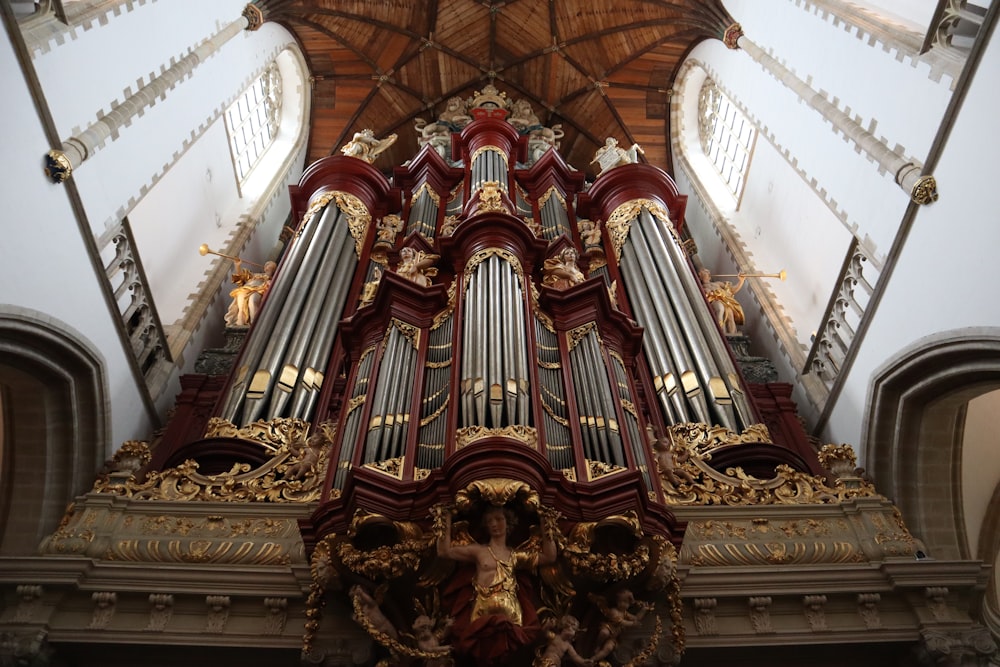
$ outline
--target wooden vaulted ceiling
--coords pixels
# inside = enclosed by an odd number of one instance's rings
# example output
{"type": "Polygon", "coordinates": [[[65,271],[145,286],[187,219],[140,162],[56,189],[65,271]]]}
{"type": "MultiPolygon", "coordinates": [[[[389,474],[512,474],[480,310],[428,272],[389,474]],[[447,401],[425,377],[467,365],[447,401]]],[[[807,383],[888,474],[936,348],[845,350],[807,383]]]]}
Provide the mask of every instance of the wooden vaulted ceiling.
{"type": "Polygon", "coordinates": [[[383,170],[409,159],[417,149],[414,119],[434,120],[452,96],[468,98],[491,82],[510,99],[528,99],[544,126],[562,125],[561,153],[571,165],[592,173],[589,162],[607,137],[615,137],[624,147],[639,142],[649,163],[667,167],[668,94],[679,63],[693,45],[704,38],[721,38],[725,28],[733,22],[719,0],[346,0],[264,0],[267,18],[281,23],[296,34],[310,64],[313,99],[309,153],[309,162],[337,152],[356,131],[370,127],[378,137],[397,132],[399,140],[375,162],[383,170]]]}

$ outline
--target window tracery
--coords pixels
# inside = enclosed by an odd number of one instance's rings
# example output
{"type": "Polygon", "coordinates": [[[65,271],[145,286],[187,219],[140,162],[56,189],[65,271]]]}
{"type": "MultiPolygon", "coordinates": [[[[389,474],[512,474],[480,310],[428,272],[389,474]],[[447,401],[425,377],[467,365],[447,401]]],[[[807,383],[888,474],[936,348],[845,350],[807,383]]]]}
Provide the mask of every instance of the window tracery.
{"type": "Polygon", "coordinates": [[[738,202],[742,193],[756,135],[756,131],[751,122],[717,86],[711,79],[706,79],[699,93],[698,117],[699,123],[699,138],[705,154],[712,163],[738,202]]]}

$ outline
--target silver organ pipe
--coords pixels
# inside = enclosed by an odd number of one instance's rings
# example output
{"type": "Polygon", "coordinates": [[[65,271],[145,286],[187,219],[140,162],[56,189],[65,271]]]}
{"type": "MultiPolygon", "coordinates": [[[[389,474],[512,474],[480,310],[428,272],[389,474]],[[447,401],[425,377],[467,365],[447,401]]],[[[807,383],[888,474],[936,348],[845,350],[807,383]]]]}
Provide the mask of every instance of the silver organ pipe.
{"type": "Polygon", "coordinates": [[[565,204],[560,193],[553,186],[541,198],[539,207],[540,211],[543,236],[546,240],[552,240],[562,235],[570,235],[569,219],[565,204]]]}
{"type": "MultiPolygon", "coordinates": [[[[683,270],[678,273],[679,282],[698,323],[696,348],[705,355],[705,365],[714,369],[714,378],[718,378],[729,391],[736,414],[732,414],[730,409],[725,409],[726,413],[731,415],[736,425],[729,428],[744,428],[754,422],[753,414],[739,381],[737,373],[728,349],[720,336],[716,334],[717,326],[707,307],[699,307],[704,301],[704,295],[695,275],[689,270],[683,270]]],[[[644,210],[648,218],[642,220],[643,224],[656,230],[661,241],[653,248],[661,248],[667,258],[676,266],[687,267],[687,255],[671,233],[664,230],[666,225],[644,210]]],[[[722,402],[722,408],[728,407],[722,402]]]]}
{"type": "Polygon", "coordinates": [[[628,381],[628,376],[623,360],[617,353],[612,351],[609,355],[612,361],[613,374],[617,385],[621,403],[623,417],[634,462],[639,469],[648,488],[654,488],[650,476],[649,463],[644,445],[645,441],[641,432],[638,416],[628,381]]]}
{"type": "MultiPolygon", "coordinates": [[[[308,350],[321,337],[329,341],[333,337],[328,335],[329,329],[336,326],[336,321],[332,314],[332,304],[341,299],[347,280],[354,275],[353,264],[347,261],[330,261],[328,255],[314,273],[312,288],[306,296],[292,336],[285,350],[277,384],[272,392],[270,404],[267,413],[267,420],[279,417],[301,417],[284,410],[295,387],[301,385],[305,369],[303,362],[308,350]],[[334,276],[339,268],[343,279],[339,285],[335,285],[334,276]]],[[[339,249],[341,257],[346,253],[353,254],[352,244],[347,242],[349,236],[346,223],[335,226],[327,244],[332,256],[339,249]]],[[[338,308],[336,318],[342,312],[338,308]]]]}
{"type": "MultiPolygon", "coordinates": [[[[627,245],[633,249],[638,260],[638,265],[646,268],[644,279],[641,283],[629,282],[629,289],[646,295],[651,306],[649,314],[658,321],[664,339],[656,341],[672,360],[672,366],[678,374],[673,377],[679,390],[674,402],[684,406],[682,413],[684,421],[694,421],[712,423],[704,391],[695,367],[686,338],[687,331],[679,320],[670,295],[670,283],[663,273],[673,273],[672,267],[659,267],[654,264],[645,236],[639,233],[638,225],[634,224],[627,245]]],[[[644,327],[646,322],[639,320],[644,327]]]]}
{"type": "MultiPolygon", "coordinates": [[[[223,416],[235,423],[248,424],[261,417],[269,404],[283,356],[293,339],[295,329],[299,326],[302,312],[314,290],[315,277],[320,268],[335,230],[345,227],[340,210],[334,203],[304,223],[306,227],[287,258],[283,262],[281,273],[268,297],[268,302],[279,302],[282,308],[263,308],[259,319],[252,330],[241,365],[246,367],[246,383],[237,382],[231,390],[223,416]]],[[[303,326],[312,326],[309,322],[302,321],[303,326]]]]}
{"type": "Polygon", "coordinates": [[[725,397],[712,389],[713,385],[736,372],[728,355],[713,355],[709,339],[723,345],[713,321],[710,329],[706,328],[708,312],[700,289],[695,282],[695,276],[689,268],[686,256],[664,224],[657,220],[646,208],[639,213],[638,229],[648,242],[653,260],[653,266],[658,267],[674,306],[677,317],[684,329],[688,348],[694,361],[706,401],[712,404],[714,419],[701,419],[707,423],[719,423],[728,428],[737,430],[750,424],[741,424],[733,408],[730,391],[725,397]]]}
{"type": "Polygon", "coordinates": [[[406,235],[416,232],[429,239],[434,238],[439,206],[439,199],[426,183],[418,189],[416,196],[412,198],[406,231],[406,235]]]}
{"type": "Polygon", "coordinates": [[[650,301],[646,279],[641,273],[635,251],[630,243],[623,248],[623,255],[620,270],[628,288],[629,299],[638,322],[646,329],[643,338],[643,347],[654,381],[654,388],[669,423],[691,421],[683,394],[680,390],[680,374],[673,361],[666,352],[666,337],[650,301]]]}
{"type": "Polygon", "coordinates": [[[472,158],[471,179],[471,190],[478,190],[487,182],[497,182],[501,190],[507,191],[508,187],[507,178],[507,162],[506,155],[498,148],[491,146],[485,146],[477,151],[472,158]]]}
{"type": "Polygon", "coordinates": [[[495,428],[516,424],[528,424],[531,419],[524,292],[520,277],[510,262],[496,254],[491,254],[471,269],[465,296],[462,336],[463,361],[460,384],[462,411],[460,421],[462,426],[487,426],[495,428]]]}
{"type": "Polygon", "coordinates": [[[430,331],[425,369],[424,390],[424,397],[421,404],[421,414],[416,461],[415,465],[419,468],[428,469],[440,466],[444,461],[444,452],[449,413],[451,368],[453,359],[452,354],[453,315],[449,315],[430,331]]]}
{"type": "MultiPolygon", "coordinates": [[[[221,412],[222,417],[235,423],[249,383],[252,379],[251,369],[255,371],[280,314],[280,309],[270,308],[261,308],[257,321],[245,342],[236,379],[230,389],[221,412]]],[[[320,218],[325,214],[325,209],[303,222],[282,263],[282,269],[269,289],[268,300],[283,302],[291,288],[295,269],[300,263],[319,225],[320,218]]]]}
{"type": "Polygon", "coordinates": [[[625,459],[621,434],[609,371],[602,350],[602,344],[596,330],[591,330],[583,342],[583,351],[587,366],[591,371],[599,405],[600,417],[603,421],[602,429],[606,434],[608,445],[607,457],[604,462],[620,466],[625,466],[625,459]]]}
{"type": "Polygon", "coordinates": [[[382,360],[379,365],[375,391],[370,411],[369,425],[365,448],[364,463],[370,463],[395,458],[402,455],[401,442],[405,442],[405,434],[408,429],[410,400],[412,393],[416,354],[412,338],[400,328],[408,326],[395,321],[389,327],[383,348],[382,360]]]}
{"type": "Polygon", "coordinates": [[[552,466],[556,469],[573,468],[573,456],[565,395],[562,378],[562,367],[557,335],[536,316],[535,321],[535,333],[537,362],[540,387],[540,399],[543,411],[547,447],[546,453],[552,466]]]}
{"type": "Polygon", "coordinates": [[[343,431],[342,444],[334,479],[334,487],[342,490],[352,461],[354,450],[353,446],[357,439],[364,411],[364,406],[370,385],[370,379],[376,355],[376,346],[365,349],[358,363],[358,368],[347,406],[348,413],[343,431]]]}

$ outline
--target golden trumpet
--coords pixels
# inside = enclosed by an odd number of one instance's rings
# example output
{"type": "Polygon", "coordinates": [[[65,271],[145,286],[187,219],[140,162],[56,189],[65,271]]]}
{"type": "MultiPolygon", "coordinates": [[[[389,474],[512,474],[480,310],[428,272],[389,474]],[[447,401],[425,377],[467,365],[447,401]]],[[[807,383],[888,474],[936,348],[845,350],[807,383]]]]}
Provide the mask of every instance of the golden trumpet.
{"type": "MultiPolygon", "coordinates": [[[[786,270],[781,270],[780,272],[773,274],[743,274],[743,277],[748,278],[778,278],[782,281],[786,281],[787,275],[786,270]]],[[[739,274],[713,274],[713,277],[740,277],[739,274]]]]}
{"type": "Polygon", "coordinates": [[[246,260],[244,260],[238,257],[231,256],[214,251],[209,248],[207,244],[201,244],[198,250],[200,255],[204,256],[208,254],[212,254],[221,257],[246,264],[263,268],[263,265],[246,260]]]}

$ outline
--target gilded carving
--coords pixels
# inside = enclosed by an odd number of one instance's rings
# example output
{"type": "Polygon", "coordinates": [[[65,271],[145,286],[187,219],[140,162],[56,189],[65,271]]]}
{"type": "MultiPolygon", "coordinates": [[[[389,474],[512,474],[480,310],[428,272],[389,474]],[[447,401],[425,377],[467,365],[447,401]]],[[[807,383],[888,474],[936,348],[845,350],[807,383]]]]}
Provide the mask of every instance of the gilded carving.
{"type": "Polygon", "coordinates": [[[480,197],[478,203],[476,213],[478,214],[494,212],[505,213],[510,213],[502,199],[500,183],[497,181],[487,181],[482,184],[480,197]]]}
{"type": "Polygon", "coordinates": [[[334,434],[331,424],[320,425],[314,434],[305,439],[308,423],[297,420],[278,419],[271,422],[259,422],[241,429],[220,420],[213,420],[208,431],[216,437],[245,437],[259,443],[273,455],[271,459],[256,469],[245,463],[236,463],[229,472],[213,475],[199,474],[197,461],[189,460],[174,468],[149,472],[146,481],[138,482],[133,475],[123,481],[107,475],[99,476],[92,491],[140,499],[157,500],[204,500],[234,502],[309,502],[319,498],[334,434]]]}
{"type": "Polygon", "coordinates": [[[538,438],[537,431],[534,427],[522,425],[513,425],[496,428],[475,425],[461,428],[456,431],[456,448],[461,448],[479,440],[491,437],[505,437],[517,440],[534,449],[538,450],[538,438]]]}
{"type": "Polygon", "coordinates": [[[759,424],[750,426],[740,435],[722,427],[693,423],[670,425],[667,438],[654,439],[653,445],[667,503],[685,505],[834,504],[858,497],[879,497],[871,484],[862,480],[855,484],[846,484],[839,480],[831,487],[820,477],[794,470],[785,465],[776,465],[774,478],[765,480],[750,476],[740,468],[730,468],[721,473],[708,465],[714,449],[736,445],[771,442],[765,426],[759,424]]]}
{"type": "Polygon", "coordinates": [[[45,162],[44,173],[48,177],[55,183],[61,183],[66,181],[72,174],[73,169],[72,164],[68,157],[61,150],[50,150],[45,156],[45,162]]]}
{"type": "Polygon", "coordinates": [[[667,210],[658,202],[647,199],[636,199],[624,203],[617,207],[608,218],[606,225],[608,232],[617,260],[621,262],[621,253],[628,236],[632,224],[644,208],[666,225],[672,234],[676,235],[667,210]]]}
{"type": "Polygon", "coordinates": [[[242,12],[242,16],[247,19],[246,31],[257,31],[265,21],[264,12],[257,6],[252,3],[248,3],[244,8],[242,12]]]}
{"type": "Polygon", "coordinates": [[[724,43],[727,48],[734,50],[738,48],[738,39],[744,35],[742,27],[739,23],[734,23],[726,27],[722,38],[724,43]]]}
{"type": "Polygon", "coordinates": [[[922,175],[914,184],[911,190],[911,200],[920,205],[926,205],[937,201],[939,197],[936,186],[936,179],[931,175],[922,175]]]}
{"type": "Polygon", "coordinates": [[[622,472],[626,470],[626,468],[605,462],[586,459],[585,461],[588,477],[588,481],[592,481],[601,477],[622,472]]]}
{"type": "Polygon", "coordinates": [[[566,209],[566,202],[565,198],[559,190],[553,185],[538,199],[538,205],[539,209],[543,208],[551,197],[555,197],[562,207],[564,209],[566,209]]]}
{"type": "Polygon", "coordinates": [[[396,479],[402,479],[405,457],[401,456],[376,462],[368,463],[363,466],[365,467],[380,472],[396,479]]]}

